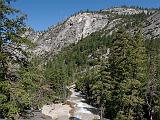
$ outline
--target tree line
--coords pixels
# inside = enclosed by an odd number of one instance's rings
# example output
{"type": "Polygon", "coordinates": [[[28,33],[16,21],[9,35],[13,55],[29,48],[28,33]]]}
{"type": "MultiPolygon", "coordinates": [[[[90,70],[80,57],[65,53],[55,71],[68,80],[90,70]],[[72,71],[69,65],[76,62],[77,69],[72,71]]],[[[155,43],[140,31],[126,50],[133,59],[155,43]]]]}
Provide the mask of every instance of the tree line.
{"type": "MultiPolygon", "coordinates": [[[[93,33],[80,41],[76,44],[71,44],[69,47],[63,48],[61,52],[50,59],[46,61],[44,58],[34,57],[30,60],[20,59],[22,60],[15,59],[12,54],[3,50],[6,46],[12,49],[12,45],[17,46],[18,50],[23,53],[26,57],[30,57],[28,53],[18,47],[25,44],[30,47],[34,46],[29,40],[21,36],[26,30],[26,26],[24,22],[26,15],[20,15],[20,11],[11,7],[11,3],[15,0],[0,0],[0,76],[0,118],[17,119],[21,116],[27,116],[29,111],[40,109],[44,104],[58,101],[63,102],[66,100],[70,93],[67,88],[71,83],[76,82],[76,88],[84,93],[89,102],[100,109],[103,117],[104,117],[116,120],[139,120],[143,119],[154,120],[159,120],[160,116],[159,111],[160,110],[159,106],[159,68],[160,70],[159,61],[159,39],[144,40],[143,36],[140,30],[131,35],[126,29],[119,28],[119,30],[111,35],[106,36],[110,31],[103,30],[93,33]],[[109,48],[110,54],[104,60],[102,57],[109,48]],[[12,74],[11,67],[15,65],[20,67],[12,74]]],[[[130,22],[132,18],[136,23],[141,15],[121,16],[117,16],[124,18],[130,22]]],[[[130,24],[125,28],[132,27],[138,24],[130,24]]],[[[142,22],[147,16],[142,13],[143,17],[141,18],[142,22]]]]}
{"type": "Polygon", "coordinates": [[[49,81],[46,80],[45,77],[43,64],[41,64],[41,59],[37,58],[32,58],[34,59],[30,60],[27,58],[30,56],[26,51],[21,48],[21,45],[26,45],[30,48],[34,46],[31,42],[31,41],[24,37],[22,37],[26,30],[26,26],[24,20],[26,19],[26,15],[21,13],[20,11],[12,7],[11,4],[15,0],[0,0],[0,118],[5,118],[13,120],[19,119],[20,116],[25,116],[31,113],[27,111],[40,109],[45,102],[45,104],[48,102],[54,100],[55,96],[55,95],[51,88],[50,87],[49,81]],[[18,51],[17,54],[12,54],[15,52],[13,51],[18,51]],[[22,53],[25,57],[20,56],[22,53]]]}
{"type": "Polygon", "coordinates": [[[101,62],[101,67],[97,70],[93,70],[95,69],[90,70],[86,73],[82,74],[77,83],[77,89],[83,91],[81,92],[87,95],[87,99],[101,110],[104,109],[103,117],[108,118],[112,120],[140,120],[144,119],[149,120],[159,120],[159,114],[160,110],[159,101],[159,68],[159,39],[153,40],[144,40],[141,30],[132,35],[124,29],[120,28],[117,32],[114,33],[112,43],[110,50],[110,53],[107,60],[101,62]]]}

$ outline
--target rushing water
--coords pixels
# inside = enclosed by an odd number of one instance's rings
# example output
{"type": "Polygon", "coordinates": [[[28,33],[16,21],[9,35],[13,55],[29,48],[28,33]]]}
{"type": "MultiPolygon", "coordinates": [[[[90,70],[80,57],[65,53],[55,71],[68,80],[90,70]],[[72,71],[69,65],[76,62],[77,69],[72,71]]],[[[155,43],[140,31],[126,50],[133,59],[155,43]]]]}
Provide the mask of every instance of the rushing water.
{"type": "Polygon", "coordinates": [[[45,115],[49,116],[54,120],[87,120],[100,119],[100,115],[99,117],[97,108],[94,107],[85,102],[85,96],[80,93],[82,92],[76,92],[75,89],[75,85],[71,86],[69,88],[72,93],[70,97],[66,102],[66,104],[58,103],[59,104],[44,105],[42,108],[42,113],[45,115]]]}
{"type": "Polygon", "coordinates": [[[93,120],[94,118],[96,119],[100,119],[100,115],[99,117],[97,108],[94,107],[85,102],[84,95],[81,94],[81,92],[76,92],[75,89],[75,85],[73,85],[70,90],[72,93],[69,100],[70,101],[73,103],[75,103],[74,107],[75,109],[75,110],[73,114],[73,115],[70,120],[93,120]]]}

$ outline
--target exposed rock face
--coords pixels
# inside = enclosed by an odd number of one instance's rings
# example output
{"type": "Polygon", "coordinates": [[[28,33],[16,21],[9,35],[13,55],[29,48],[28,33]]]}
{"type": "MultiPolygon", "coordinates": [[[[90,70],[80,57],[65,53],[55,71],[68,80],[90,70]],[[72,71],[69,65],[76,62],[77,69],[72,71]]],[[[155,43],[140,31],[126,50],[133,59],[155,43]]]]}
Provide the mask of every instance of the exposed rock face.
{"type": "Polygon", "coordinates": [[[160,37],[160,11],[158,12],[157,12],[148,18],[146,23],[146,27],[144,27],[144,34],[147,36],[145,37],[152,38],[160,37]]]}
{"type": "Polygon", "coordinates": [[[37,44],[37,47],[32,51],[37,55],[43,55],[44,53],[48,53],[52,51],[53,54],[55,54],[59,51],[60,51],[62,47],[67,46],[72,43],[75,43],[82,38],[83,38],[96,31],[98,31],[103,28],[107,25],[109,21],[108,19],[108,15],[103,15],[92,13],[81,13],[73,16],[68,19],[68,20],[61,24],[56,26],[49,29],[45,32],[31,32],[26,33],[26,35],[28,34],[30,39],[34,40],[32,41],[37,44]]]}
{"type": "Polygon", "coordinates": [[[13,60],[9,61],[7,61],[7,75],[8,73],[7,77],[9,77],[13,79],[14,79],[17,74],[16,75],[18,68],[19,70],[20,66],[19,62],[24,63],[22,64],[26,64],[27,63],[29,59],[27,57],[23,52],[22,47],[19,47],[15,44],[3,44],[2,47],[3,52],[7,54],[11,54],[10,55],[9,57],[13,60]]]}
{"type": "Polygon", "coordinates": [[[112,8],[114,9],[103,10],[103,12],[109,11],[111,14],[102,14],[98,12],[88,13],[80,13],[70,17],[64,22],[55,26],[50,27],[47,31],[41,32],[36,32],[32,30],[30,30],[24,35],[27,36],[32,40],[37,46],[32,50],[35,55],[40,55],[38,56],[44,55],[48,55],[52,54],[53,55],[58,53],[62,48],[67,46],[71,44],[72,43],[77,43],[80,39],[85,37],[96,31],[98,31],[104,28],[107,30],[111,30],[109,34],[112,34],[113,30],[115,30],[117,25],[121,25],[124,20],[123,18],[114,18],[113,20],[112,16],[113,14],[117,15],[117,14],[122,15],[131,15],[143,13],[144,13],[151,17],[149,17],[146,21],[145,26],[143,30],[145,37],[149,38],[150,37],[159,37],[160,35],[160,12],[155,13],[154,14],[155,10],[144,10],[129,8],[112,8]],[[151,13],[154,15],[150,16],[151,13]]]}
{"type": "Polygon", "coordinates": [[[147,14],[149,12],[146,10],[137,9],[131,8],[113,8],[108,10],[104,10],[102,11],[107,11],[111,12],[115,14],[124,15],[128,15],[139,14],[143,12],[147,14]]]}
{"type": "Polygon", "coordinates": [[[27,62],[28,60],[27,56],[24,55],[22,49],[22,47],[18,47],[18,46],[14,44],[8,44],[10,45],[5,44],[7,45],[4,44],[2,47],[3,52],[10,54],[12,58],[12,60],[16,61],[27,62]]]}

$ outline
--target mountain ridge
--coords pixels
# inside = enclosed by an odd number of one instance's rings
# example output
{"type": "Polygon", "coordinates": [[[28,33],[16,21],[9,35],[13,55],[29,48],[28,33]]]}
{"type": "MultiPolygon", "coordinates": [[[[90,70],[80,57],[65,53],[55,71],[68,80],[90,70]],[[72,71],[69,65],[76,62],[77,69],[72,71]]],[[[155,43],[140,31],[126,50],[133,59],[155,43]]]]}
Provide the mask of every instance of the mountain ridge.
{"type": "Polygon", "coordinates": [[[143,31],[144,35],[148,38],[153,37],[159,37],[160,35],[160,28],[156,26],[160,24],[159,20],[160,16],[159,11],[153,10],[146,10],[134,8],[110,8],[112,9],[108,9],[99,11],[91,12],[93,11],[85,12],[81,12],[71,16],[63,22],[55,26],[50,27],[48,30],[41,32],[36,32],[31,29],[25,34],[32,42],[36,44],[36,47],[32,50],[33,54],[39,56],[50,55],[54,55],[58,53],[63,48],[68,46],[73,43],[76,43],[83,38],[87,37],[89,35],[94,32],[102,30],[104,28],[107,30],[111,30],[110,34],[112,34],[112,31],[115,30],[117,25],[127,24],[123,22],[125,22],[124,16],[132,16],[141,14],[145,14],[147,17],[145,21],[144,20],[145,27],[143,27],[143,31]]]}

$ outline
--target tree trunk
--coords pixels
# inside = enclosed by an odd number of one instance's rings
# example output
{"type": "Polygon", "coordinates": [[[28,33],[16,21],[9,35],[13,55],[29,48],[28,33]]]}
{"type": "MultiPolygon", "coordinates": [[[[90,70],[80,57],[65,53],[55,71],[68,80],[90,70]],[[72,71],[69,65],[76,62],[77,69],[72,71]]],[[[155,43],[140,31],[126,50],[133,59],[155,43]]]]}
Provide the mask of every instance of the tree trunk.
{"type": "Polygon", "coordinates": [[[103,104],[102,104],[100,108],[100,120],[103,120],[104,109],[103,104]]]}

